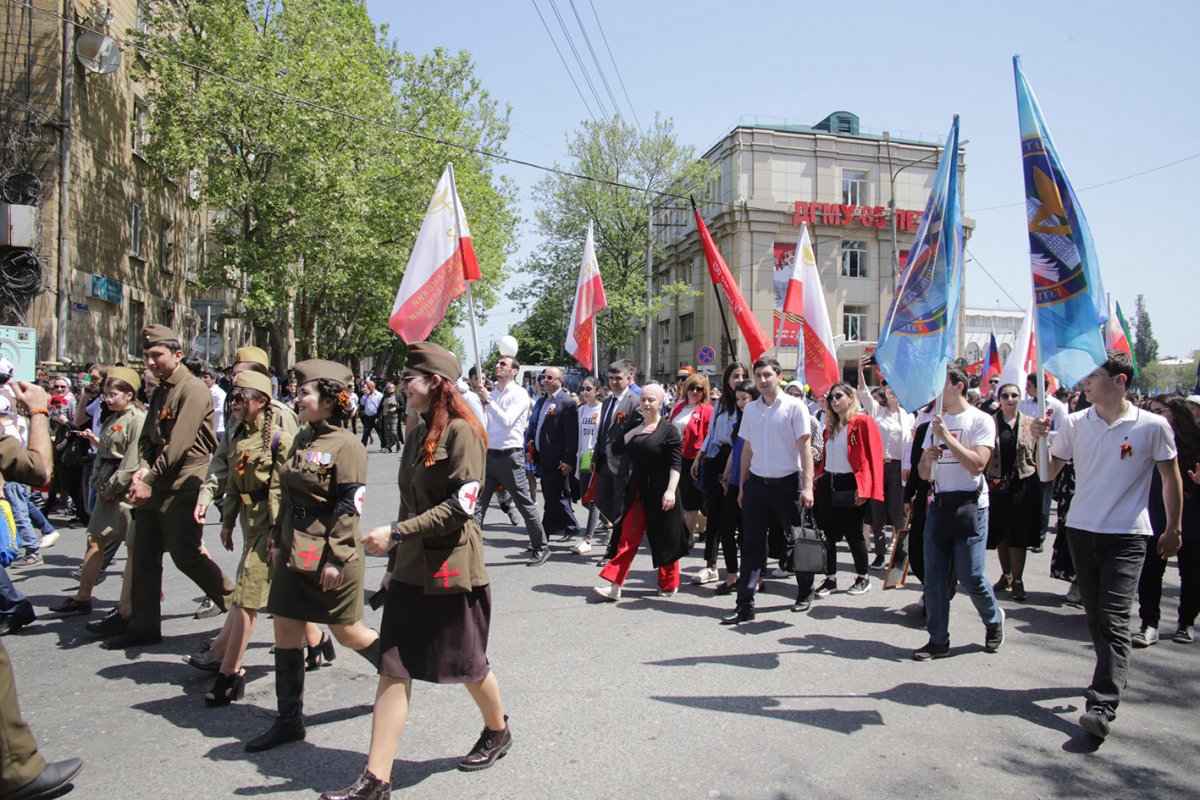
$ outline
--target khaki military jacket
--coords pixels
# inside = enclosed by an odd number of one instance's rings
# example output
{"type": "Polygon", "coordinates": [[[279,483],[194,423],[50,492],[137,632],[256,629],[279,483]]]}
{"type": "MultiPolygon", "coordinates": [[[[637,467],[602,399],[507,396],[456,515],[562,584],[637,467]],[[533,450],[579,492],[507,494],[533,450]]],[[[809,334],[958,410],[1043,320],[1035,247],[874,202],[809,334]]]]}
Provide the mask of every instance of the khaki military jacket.
{"type": "Polygon", "coordinates": [[[287,556],[289,568],[299,572],[316,572],[321,561],[339,567],[357,558],[362,545],[358,542],[360,516],[365,498],[367,471],[367,450],[353,434],[326,421],[320,421],[302,430],[295,438],[279,474],[282,512],[276,520],[274,539],[287,556]],[[303,518],[296,512],[296,508],[303,508],[303,518]]]}
{"type": "Polygon", "coordinates": [[[264,421],[261,417],[250,424],[239,423],[233,435],[225,435],[230,445],[225,448],[227,481],[222,510],[222,528],[231,529],[240,517],[244,534],[248,540],[268,533],[279,515],[281,500],[281,474],[293,441],[292,435],[272,423],[272,431],[264,438],[264,421]]]}
{"type": "Polygon", "coordinates": [[[35,486],[43,484],[43,467],[40,456],[26,448],[19,439],[0,433],[0,488],[7,481],[35,486]]]}
{"type": "Polygon", "coordinates": [[[132,478],[140,463],[138,445],[146,414],[145,410],[132,406],[117,415],[113,415],[105,421],[100,432],[93,470],[91,485],[96,492],[118,498],[122,497],[130,487],[132,478]]]}
{"type": "MultiPolygon", "coordinates": [[[[237,435],[241,422],[228,416],[225,434],[219,442],[209,467],[208,474],[201,488],[197,503],[207,506],[212,505],[214,501],[222,498],[227,485],[230,441],[237,435]]],[[[293,438],[299,432],[299,424],[295,411],[275,398],[271,400],[273,423],[281,428],[293,438]]],[[[286,453],[286,449],[280,452],[286,453]]]]}
{"type": "Polygon", "coordinates": [[[423,417],[409,437],[402,454],[398,480],[401,496],[397,527],[404,538],[395,548],[393,579],[412,585],[422,586],[430,595],[464,592],[490,583],[484,563],[481,529],[473,517],[485,472],[486,445],[465,420],[455,419],[449,423],[434,454],[434,465],[424,467],[422,453],[429,423],[423,417]]]}
{"type": "Polygon", "coordinates": [[[212,396],[204,383],[181,364],[159,387],[154,393],[139,440],[140,467],[148,469],[142,481],[158,490],[171,491],[180,488],[183,482],[199,473],[203,475],[207,469],[210,454],[216,449],[216,439],[213,426],[212,396]]]}

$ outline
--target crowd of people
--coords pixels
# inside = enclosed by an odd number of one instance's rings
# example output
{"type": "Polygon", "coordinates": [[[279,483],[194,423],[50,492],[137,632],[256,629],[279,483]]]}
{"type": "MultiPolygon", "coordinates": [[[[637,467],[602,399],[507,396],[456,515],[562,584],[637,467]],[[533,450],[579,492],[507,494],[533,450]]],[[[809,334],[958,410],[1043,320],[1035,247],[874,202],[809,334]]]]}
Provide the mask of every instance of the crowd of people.
{"type": "MultiPolygon", "coordinates": [[[[1124,687],[1130,649],[1158,643],[1164,570],[1177,553],[1182,589],[1174,641],[1190,644],[1200,603],[1200,396],[1130,396],[1131,363],[1120,352],[1041,412],[1035,379],[972,387],[970,375],[952,366],[940,397],[922,409],[904,410],[889,387],[869,387],[863,358],[856,385],[841,381],[817,398],[770,357],[727,365],[716,384],[684,364],[669,385],[639,380],[635,363],[623,358],[569,390],[563,369],[546,367],[532,384],[521,386],[516,356],[500,356],[490,377],[464,374],[455,355],[428,341],[410,344],[403,373],[380,383],[332,361],[304,360],[276,378],[261,348],[240,347],[230,368],[210,371],[185,359],[180,338],[164,325],[143,332],[144,365],[92,365],[76,398],[70,376],[45,375],[34,385],[11,380],[12,366],[0,360],[0,446],[16,533],[6,552],[7,569],[34,569],[59,535],[41,515],[52,509],[87,527],[76,592],[51,612],[80,616],[108,650],[160,643],[163,553],[206,595],[197,616],[227,615],[215,639],[183,660],[215,677],[202,702],[211,707],[237,702],[245,693],[244,659],[260,610],[272,615],[277,716],[268,730],[244,744],[253,753],[305,738],[303,702],[305,677],[336,656],[335,642],[365,658],[379,674],[370,748],[362,777],[325,800],[389,797],[391,763],[404,728],[413,680],[464,684],[480,711],[484,728],[460,769],[487,769],[513,746],[497,678],[486,660],[492,600],[485,560],[484,519],[493,496],[528,537],[527,566],[540,567],[553,555],[584,562],[599,547],[594,596],[617,603],[645,539],[661,597],[675,597],[683,580],[735,599],[721,625],[750,624],[764,579],[795,579],[794,614],[837,596],[859,597],[876,585],[872,570],[919,579],[928,641],[911,653],[918,662],[950,656],[950,600],[961,588],[980,616],[986,652],[1004,644],[1004,601],[1023,602],[1027,554],[1043,548],[1053,501],[1058,503],[1051,569],[1085,610],[1097,657],[1080,725],[1096,738],[1107,736],[1124,687]],[[397,451],[401,509],[391,525],[360,531],[372,436],[382,452],[397,451]],[[93,592],[123,542],[128,553],[118,604],[93,619],[93,592]],[[388,576],[371,602],[384,608],[377,631],[364,622],[365,555],[388,557],[388,576]],[[791,557],[795,531],[806,526],[823,532],[824,564],[797,571],[791,557]],[[220,522],[220,545],[232,552],[241,529],[240,559],[232,578],[212,559],[202,535],[210,514],[220,522]],[[839,544],[848,548],[855,573],[839,585],[839,544]],[[698,567],[687,575],[683,566],[699,544],[698,567]],[[1131,630],[1135,594],[1141,625],[1131,630]]],[[[77,759],[46,766],[33,749],[5,763],[0,789],[21,797],[49,797],[78,771],[77,759]]],[[[12,634],[35,621],[35,610],[0,568],[0,634],[12,634]]],[[[19,720],[9,664],[0,647],[0,722],[19,720]]]]}

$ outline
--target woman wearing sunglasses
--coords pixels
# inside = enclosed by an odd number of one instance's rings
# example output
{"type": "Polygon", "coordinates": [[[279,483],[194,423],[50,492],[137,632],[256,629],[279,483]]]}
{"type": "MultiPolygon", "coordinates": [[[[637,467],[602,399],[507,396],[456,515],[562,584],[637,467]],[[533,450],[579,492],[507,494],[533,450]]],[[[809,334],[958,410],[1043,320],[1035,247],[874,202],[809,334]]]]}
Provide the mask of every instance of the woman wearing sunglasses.
{"type": "Polygon", "coordinates": [[[985,471],[990,505],[987,548],[997,550],[1002,575],[993,588],[997,596],[1003,591],[1011,591],[1012,600],[1024,601],[1026,594],[1023,578],[1027,548],[1038,545],[1041,522],[1041,484],[1037,474],[1036,457],[1037,443],[1029,423],[1030,418],[1017,409],[1022,395],[1017,384],[1005,383],[998,390],[1000,409],[994,415],[997,432],[997,442],[985,471]]]}
{"type": "Polygon", "coordinates": [[[697,534],[703,539],[708,523],[703,512],[704,498],[701,489],[695,484],[698,470],[694,471],[693,465],[707,436],[713,413],[713,407],[710,401],[710,385],[706,376],[698,374],[692,374],[684,381],[682,391],[671,410],[670,421],[679,433],[682,443],[682,480],[679,489],[689,544],[697,534]]]}

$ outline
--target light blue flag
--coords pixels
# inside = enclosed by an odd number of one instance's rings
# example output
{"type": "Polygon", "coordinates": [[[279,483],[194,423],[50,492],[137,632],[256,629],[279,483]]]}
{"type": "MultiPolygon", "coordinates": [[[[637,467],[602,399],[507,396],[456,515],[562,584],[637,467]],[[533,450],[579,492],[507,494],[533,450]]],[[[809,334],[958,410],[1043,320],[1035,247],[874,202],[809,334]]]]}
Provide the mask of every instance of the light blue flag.
{"type": "Polygon", "coordinates": [[[1107,303],[1089,227],[1062,165],[1033,92],[1021,69],[1019,55],[1013,58],[1019,119],[1036,318],[1037,354],[1041,367],[1053,373],[1064,385],[1073,386],[1106,361],[1102,326],[1107,319],[1107,303]]]}
{"type": "Polygon", "coordinates": [[[962,291],[963,258],[962,211],[959,189],[958,153],[959,147],[959,117],[955,115],[918,231],[890,308],[875,356],[880,369],[904,408],[917,409],[935,398],[945,386],[947,368],[954,358],[957,321],[962,291]]]}

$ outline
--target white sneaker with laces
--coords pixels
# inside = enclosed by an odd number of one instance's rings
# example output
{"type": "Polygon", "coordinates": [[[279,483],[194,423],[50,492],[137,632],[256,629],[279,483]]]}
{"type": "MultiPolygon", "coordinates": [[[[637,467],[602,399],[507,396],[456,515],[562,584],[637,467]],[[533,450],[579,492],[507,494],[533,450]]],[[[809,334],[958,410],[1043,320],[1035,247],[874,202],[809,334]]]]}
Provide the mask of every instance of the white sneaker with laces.
{"type": "Polygon", "coordinates": [[[594,587],[594,592],[609,602],[615,602],[621,597],[621,586],[613,583],[594,587]]]}
{"type": "Polygon", "coordinates": [[[692,580],[693,585],[702,585],[715,582],[719,579],[719,574],[715,568],[705,567],[698,571],[692,580]]]}
{"type": "Polygon", "coordinates": [[[1145,625],[1142,625],[1140,629],[1132,635],[1131,639],[1133,647],[1146,648],[1159,642],[1159,633],[1157,628],[1145,625]]]}
{"type": "Polygon", "coordinates": [[[570,550],[573,554],[580,555],[585,555],[591,552],[592,546],[590,540],[582,540],[570,548],[570,550]]]}
{"type": "Polygon", "coordinates": [[[1190,644],[1194,642],[1194,636],[1192,626],[1180,626],[1172,638],[1172,640],[1177,643],[1184,644],[1190,644]]]}
{"type": "Polygon", "coordinates": [[[41,548],[49,548],[53,547],[60,537],[59,531],[53,531],[42,536],[41,541],[41,548]]]}

